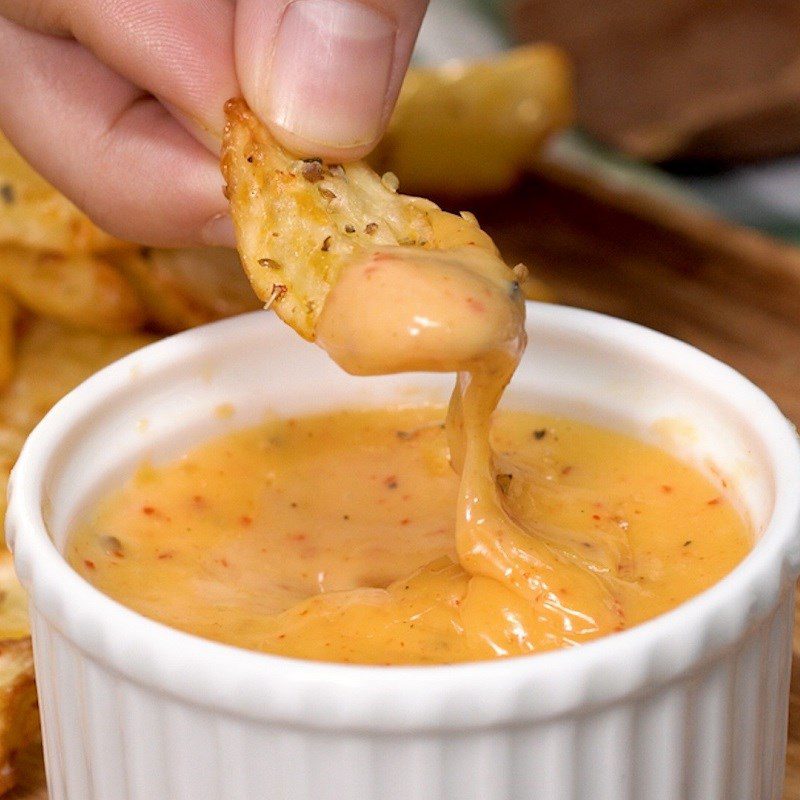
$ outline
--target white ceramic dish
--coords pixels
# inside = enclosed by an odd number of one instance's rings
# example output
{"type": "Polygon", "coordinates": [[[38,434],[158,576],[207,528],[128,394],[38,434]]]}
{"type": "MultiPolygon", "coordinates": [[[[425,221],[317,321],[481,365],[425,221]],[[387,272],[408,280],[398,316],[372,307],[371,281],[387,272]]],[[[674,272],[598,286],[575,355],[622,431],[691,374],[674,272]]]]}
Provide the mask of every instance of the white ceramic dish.
{"type": "Polygon", "coordinates": [[[753,523],[759,542],[736,571],[702,595],[654,621],[579,649],[489,663],[425,668],[374,668],[304,662],[252,653],[194,638],[139,616],[105,597],[74,573],[61,556],[66,529],[85,504],[144,457],[163,458],[212,434],[255,421],[268,408],[290,414],[350,405],[446,399],[452,376],[410,375],[364,380],[343,375],[322,353],[262,312],[187,332],[146,348],[99,373],[58,404],[30,437],[12,476],[7,531],[21,580],[29,591],[51,800],[702,800],[776,800],[783,773],[794,582],[800,567],[800,454],[794,430],[765,395],[732,370],[684,344],[627,323],[578,310],[531,304],[528,311],[531,344],[505,402],[597,420],[660,442],[724,480],[753,523]],[[232,402],[236,414],[224,419],[214,409],[232,402]]]}

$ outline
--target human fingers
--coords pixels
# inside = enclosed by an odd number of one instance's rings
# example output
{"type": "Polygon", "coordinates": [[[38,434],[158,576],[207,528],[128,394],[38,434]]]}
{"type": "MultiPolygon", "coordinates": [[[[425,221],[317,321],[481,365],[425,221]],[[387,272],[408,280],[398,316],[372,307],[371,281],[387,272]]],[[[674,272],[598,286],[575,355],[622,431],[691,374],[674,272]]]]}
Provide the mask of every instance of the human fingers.
{"type": "Polygon", "coordinates": [[[224,124],[223,106],[226,100],[240,93],[235,74],[233,51],[234,3],[230,0],[82,0],[76,3],[65,0],[0,0],[0,14],[22,26],[40,33],[73,38],[94,54],[99,60],[125,79],[161,100],[190,131],[216,154],[224,124]]]}
{"type": "Polygon", "coordinates": [[[34,32],[0,18],[0,126],[27,159],[103,228],[122,238],[155,245],[228,244],[233,241],[216,157],[189,135],[155,99],[107,67],[77,42],[34,32]]]}
{"type": "Polygon", "coordinates": [[[345,160],[363,156],[376,144],[387,124],[399,92],[428,0],[263,0],[237,0],[235,23],[235,52],[237,77],[246,101],[284,145],[303,154],[345,160]]]}

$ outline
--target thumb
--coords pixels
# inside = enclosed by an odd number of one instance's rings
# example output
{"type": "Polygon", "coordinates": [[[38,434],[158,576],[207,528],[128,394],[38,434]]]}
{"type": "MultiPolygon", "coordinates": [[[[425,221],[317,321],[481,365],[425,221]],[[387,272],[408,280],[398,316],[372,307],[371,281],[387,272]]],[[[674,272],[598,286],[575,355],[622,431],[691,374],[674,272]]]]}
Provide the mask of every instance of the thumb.
{"type": "Polygon", "coordinates": [[[303,155],[319,155],[335,161],[362,157],[376,144],[387,124],[399,92],[428,0],[239,0],[236,4],[235,37],[236,72],[246,101],[285,146],[303,155]]]}

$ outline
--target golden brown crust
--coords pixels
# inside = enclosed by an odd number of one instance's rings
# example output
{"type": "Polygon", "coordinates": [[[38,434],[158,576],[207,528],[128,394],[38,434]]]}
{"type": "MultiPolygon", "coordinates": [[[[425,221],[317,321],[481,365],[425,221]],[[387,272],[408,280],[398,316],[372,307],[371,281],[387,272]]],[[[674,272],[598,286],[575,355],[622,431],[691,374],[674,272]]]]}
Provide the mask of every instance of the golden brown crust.
{"type": "Polygon", "coordinates": [[[571,64],[562,50],[547,43],[516,48],[492,59],[466,62],[449,62],[437,67],[412,70],[408,73],[386,135],[368,159],[377,171],[393,170],[406,190],[439,197],[459,197],[498,193],[508,189],[533,162],[549,136],[571,124],[574,118],[571,64]]]}
{"type": "Polygon", "coordinates": [[[362,161],[332,166],[317,159],[298,160],[278,145],[241,98],[229,101],[226,107],[227,120],[222,151],[222,167],[243,265],[258,297],[304,337],[313,340],[316,321],[328,292],[346,266],[378,250],[404,245],[439,251],[472,245],[496,253],[495,246],[471,214],[454,215],[443,211],[430,201],[397,193],[396,179],[389,175],[380,176],[362,161]]]}
{"type": "Polygon", "coordinates": [[[40,740],[39,712],[35,685],[31,639],[24,639],[0,641],[0,794],[10,790],[17,782],[16,768],[18,754],[26,747],[40,740]]]}
{"type": "Polygon", "coordinates": [[[32,649],[27,618],[27,604],[24,592],[15,575],[10,553],[4,549],[0,549],[0,795],[15,786],[17,755],[26,747],[39,741],[39,718],[34,676],[32,649]]]}
{"type": "Polygon", "coordinates": [[[163,249],[138,248],[111,256],[112,261],[132,283],[145,306],[149,320],[160,330],[171,333],[259,308],[259,303],[243,272],[235,251],[222,248],[184,249],[169,250],[163,249]]]}
{"type": "Polygon", "coordinates": [[[14,247],[0,247],[0,287],[22,306],[39,315],[51,318],[75,327],[105,333],[123,333],[137,330],[147,318],[143,306],[130,282],[115,268],[107,256],[88,254],[65,255],[14,247]]]}
{"type": "Polygon", "coordinates": [[[0,132],[0,245],[13,245],[66,254],[98,252],[130,245],[112,237],[101,230],[82,212],[34,171],[0,132]]]}

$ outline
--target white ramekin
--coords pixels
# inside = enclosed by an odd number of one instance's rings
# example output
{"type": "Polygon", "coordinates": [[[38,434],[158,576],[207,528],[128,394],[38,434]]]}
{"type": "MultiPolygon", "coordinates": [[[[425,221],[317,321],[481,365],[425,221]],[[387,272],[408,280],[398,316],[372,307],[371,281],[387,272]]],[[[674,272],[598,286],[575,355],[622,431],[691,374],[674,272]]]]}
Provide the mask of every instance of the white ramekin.
{"type": "Polygon", "coordinates": [[[684,344],[633,325],[584,311],[533,304],[529,308],[530,346],[505,402],[609,424],[662,444],[698,465],[736,497],[758,533],[756,548],[734,572],[703,594],[656,620],[578,649],[488,663],[422,668],[377,668],[305,662],[249,652],[198,639],[139,616],[99,593],[68,567],[61,554],[68,525],[93,497],[130,472],[140,458],[165,458],[206,436],[258,420],[266,410],[289,414],[353,405],[445,401],[453,378],[446,375],[408,375],[366,380],[343,375],[321,352],[262,312],[190,331],[143,349],[99,373],[59,403],[29,438],[13,474],[7,529],[20,577],[29,592],[51,800],[644,800],[776,800],[780,795],[784,759],[794,582],[800,567],[800,454],[794,429],[765,395],[734,371],[684,344]],[[236,409],[232,417],[214,411],[228,402],[236,409]]]}

